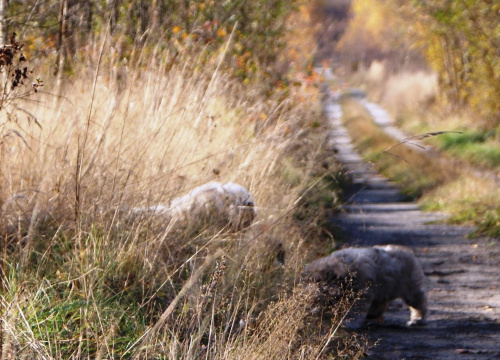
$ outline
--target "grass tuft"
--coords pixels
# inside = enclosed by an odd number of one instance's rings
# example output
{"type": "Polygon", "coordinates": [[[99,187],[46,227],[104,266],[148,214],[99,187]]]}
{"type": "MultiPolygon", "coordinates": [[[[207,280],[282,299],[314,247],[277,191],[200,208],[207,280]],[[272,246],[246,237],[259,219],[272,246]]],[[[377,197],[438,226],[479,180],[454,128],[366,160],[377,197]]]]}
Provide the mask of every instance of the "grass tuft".
{"type": "Polygon", "coordinates": [[[459,135],[455,134],[449,134],[439,139],[439,147],[458,157],[466,159],[473,163],[488,169],[500,169],[500,146],[495,138],[495,130],[491,130],[489,131],[467,131],[459,135]]]}

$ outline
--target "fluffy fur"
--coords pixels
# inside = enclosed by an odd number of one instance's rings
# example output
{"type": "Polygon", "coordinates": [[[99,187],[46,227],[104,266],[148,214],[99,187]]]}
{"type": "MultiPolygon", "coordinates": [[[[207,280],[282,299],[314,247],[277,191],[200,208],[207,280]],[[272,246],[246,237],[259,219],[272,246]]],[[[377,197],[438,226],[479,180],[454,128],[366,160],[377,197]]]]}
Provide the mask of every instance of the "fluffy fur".
{"type": "Polygon", "coordinates": [[[367,319],[374,319],[381,318],[389,302],[400,297],[410,308],[411,314],[407,326],[424,325],[427,312],[427,299],[424,287],[425,276],[421,267],[412,250],[406,247],[394,245],[387,245],[363,248],[348,248],[334,252],[328,256],[317,260],[306,266],[304,274],[307,280],[317,282],[327,287],[341,287],[351,281],[354,291],[363,293],[346,318],[346,326],[355,328],[362,326],[367,319]]]}
{"type": "Polygon", "coordinates": [[[256,217],[255,204],[253,196],[243,186],[230,182],[223,184],[216,182],[211,182],[200,186],[192,190],[187,194],[181,197],[173,199],[170,206],[158,205],[145,208],[135,208],[131,211],[135,214],[152,213],[156,215],[161,215],[169,218],[176,223],[202,222],[202,219],[213,222],[217,222],[223,226],[228,226],[232,229],[237,231],[248,227],[256,217]]]}

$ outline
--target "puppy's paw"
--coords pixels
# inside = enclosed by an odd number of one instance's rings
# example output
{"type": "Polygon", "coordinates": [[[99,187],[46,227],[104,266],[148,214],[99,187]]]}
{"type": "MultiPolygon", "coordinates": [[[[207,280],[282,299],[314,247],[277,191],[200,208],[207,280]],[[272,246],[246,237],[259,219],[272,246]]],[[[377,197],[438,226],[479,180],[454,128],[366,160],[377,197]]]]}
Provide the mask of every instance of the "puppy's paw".
{"type": "Polygon", "coordinates": [[[426,324],[426,323],[425,319],[411,319],[405,324],[410,327],[419,326],[425,326],[426,324]]]}

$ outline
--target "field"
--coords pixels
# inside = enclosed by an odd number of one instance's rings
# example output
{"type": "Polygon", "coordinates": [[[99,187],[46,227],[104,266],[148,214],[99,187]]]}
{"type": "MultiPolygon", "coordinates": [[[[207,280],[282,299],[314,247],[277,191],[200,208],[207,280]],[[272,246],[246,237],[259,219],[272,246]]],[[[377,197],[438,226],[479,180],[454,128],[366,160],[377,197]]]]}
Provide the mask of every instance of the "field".
{"type": "MultiPolygon", "coordinates": [[[[136,69],[110,62],[104,48],[96,67],[61,82],[45,73],[43,86],[36,93],[11,99],[6,108],[13,112],[11,120],[2,125],[1,179],[2,231],[2,338],[3,354],[12,358],[215,358],[281,358],[285,352],[289,358],[310,358],[322,355],[337,333],[342,306],[332,321],[320,323],[309,315],[313,292],[298,282],[303,263],[334,248],[335,240],[329,231],[327,219],[340,201],[338,172],[326,149],[318,90],[313,87],[293,87],[270,96],[259,95],[259,86],[236,81],[217,68],[192,57],[167,70],[159,55],[136,69]],[[217,226],[216,219],[191,218],[181,229],[164,217],[152,214],[136,217],[131,209],[169,203],[195,187],[211,181],[234,182],[245,186],[255,198],[257,219],[249,228],[234,233],[229,226],[217,226]],[[63,97],[52,96],[61,85],[63,97]]],[[[339,352],[356,352],[358,342],[345,335],[335,342],[339,352]]]]}

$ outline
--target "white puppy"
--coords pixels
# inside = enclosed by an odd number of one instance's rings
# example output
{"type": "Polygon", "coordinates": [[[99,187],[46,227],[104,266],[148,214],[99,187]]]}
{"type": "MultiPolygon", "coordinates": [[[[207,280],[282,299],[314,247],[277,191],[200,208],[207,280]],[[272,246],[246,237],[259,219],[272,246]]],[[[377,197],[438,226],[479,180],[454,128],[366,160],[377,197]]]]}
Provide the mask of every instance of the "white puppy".
{"type": "Polygon", "coordinates": [[[250,226],[256,216],[254,197],[243,186],[230,182],[223,184],[216,182],[211,182],[195,188],[185,195],[181,197],[173,199],[170,206],[158,205],[145,208],[136,208],[132,209],[133,214],[150,213],[166,216],[176,222],[186,223],[188,222],[205,220],[214,221],[224,226],[228,225],[234,230],[240,230],[250,226]]]}
{"type": "Polygon", "coordinates": [[[305,280],[314,281],[329,287],[337,287],[352,281],[353,289],[363,293],[347,316],[345,326],[353,328],[361,327],[367,319],[374,319],[381,318],[389,302],[400,297],[409,306],[411,313],[407,326],[424,325],[427,312],[427,298],[424,286],[425,277],[421,266],[414,255],[413,251],[407,247],[394,245],[386,245],[364,248],[348,248],[334,252],[330,255],[312,262],[305,267],[304,274],[305,280]]]}

